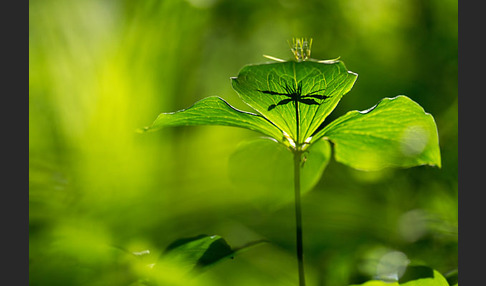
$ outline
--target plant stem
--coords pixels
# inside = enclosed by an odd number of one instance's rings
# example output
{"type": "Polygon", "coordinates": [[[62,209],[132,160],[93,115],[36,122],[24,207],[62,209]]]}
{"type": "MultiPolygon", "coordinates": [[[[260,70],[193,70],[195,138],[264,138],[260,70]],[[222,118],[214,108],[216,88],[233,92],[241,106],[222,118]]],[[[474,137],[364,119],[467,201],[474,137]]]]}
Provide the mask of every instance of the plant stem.
{"type": "Polygon", "coordinates": [[[296,143],[295,149],[298,150],[299,150],[300,146],[300,142],[299,138],[300,128],[299,111],[298,101],[295,101],[294,104],[295,104],[296,122],[296,140],[295,145],[296,143]]]}
{"type": "Polygon", "coordinates": [[[294,157],[294,178],[295,208],[296,230],[296,243],[298,264],[299,280],[299,286],[305,286],[304,264],[303,261],[303,252],[302,229],[302,214],[301,210],[300,189],[300,174],[301,156],[302,152],[298,149],[293,151],[294,157]]]}
{"type": "Polygon", "coordinates": [[[299,286],[305,286],[305,276],[304,271],[303,252],[302,229],[302,215],[301,206],[300,183],[300,170],[302,154],[300,139],[300,127],[299,110],[298,101],[294,101],[296,121],[296,138],[295,147],[293,151],[294,159],[294,184],[295,206],[296,232],[296,244],[298,265],[299,279],[299,286]]]}

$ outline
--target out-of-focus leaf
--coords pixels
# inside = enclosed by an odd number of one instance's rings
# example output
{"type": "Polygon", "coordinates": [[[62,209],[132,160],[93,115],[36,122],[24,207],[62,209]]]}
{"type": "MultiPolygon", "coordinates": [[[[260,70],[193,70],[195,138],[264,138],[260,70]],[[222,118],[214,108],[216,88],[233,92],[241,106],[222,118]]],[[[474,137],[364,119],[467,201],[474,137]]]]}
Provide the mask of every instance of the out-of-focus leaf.
{"type": "MultiPolygon", "coordinates": [[[[291,201],[294,197],[293,184],[293,155],[285,146],[267,138],[261,138],[254,140],[245,142],[241,144],[229,158],[229,174],[230,178],[240,192],[239,195],[248,197],[257,203],[268,204],[274,206],[291,201]]],[[[301,189],[302,193],[309,191],[319,180],[323,172],[329,161],[331,154],[330,144],[326,140],[322,140],[310,146],[303,156],[305,161],[301,167],[301,189]]]]}
{"type": "Polygon", "coordinates": [[[354,284],[349,286],[398,286],[400,285],[396,282],[387,282],[379,280],[371,280],[361,284],[354,284]]]}
{"type": "Polygon", "coordinates": [[[248,129],[263,133],[265,135],[270,136],[278,140],[283,140],[282,132],[275,126],[263,117],[259,115],[238,110],[233,107],[221,98],[213,96],[205,98],[197,102],[192,106],[186,109],[170,113],[163,113],[158,116],[151,126],[145,128],[141,131],[152,131],[157,130],[163,127],[174,126],[216,125],[239,127],[248,129]]]}
{"type": "Polygon", "coordinates": [[[399,280],[399,284],[405,286],[449,286],[449,284],[445,278],[438,271],[426,266],[409,266],[402,277],[399,280]]]}
{"type": "Polygon", "coordinates": [[[431,114],[426,113],[420,105],[405,96],[399,96],[392,98],[384,98],[376,105],[367,111],[351,111],[335,120],[314,135],[312,141],[322,138],[328,139],[334,143],[335,160],[360,170],[377,170],[387,167],[410,167],[420,165],[430,165],[441,166],[441,161],[436,124],[431,114]]]}
{"type": "Polygon", "coordinates": [[[408,266],[403,276],[399,280],[398,282],[389,282],[378,280],[374,280],[368,281],[362,284],[357,285],[357,284],[350,286],[449,286],[449,284],[445,278],[437,271],[429,267],[425,266],[408,266]]]}
{"type": "Polygon", "coordinates": [[[232,85],[243,101],[252,107],[282,130],[287,133],[294,142],[302,143],[316,130],[338,103],[343,95],[351,89],[358,75],[347,70],[343,62],[337,61],[330,63],[321,63],[313,61],[306,61],[300,62],[288,61],[284,62],[249,65],[242,68],[237,77],[232,78],[232,85]],[[298,106],[299,122],[299,134],[297,134],[296,119],[296,105],[298,106]]]}
{"type": "Polygon", "coordinates": [[[199,267],[203,267],[217,262],[222,259],[233,256],[233,251],[231,248],[223,238],[217,235],[199,235],[194,237],[178,239],[170,244],[166,249],[164,253],[163,258],[179,264],[180,265],[192,269],[199,267]]]}
{"type": "Polygon", "coordinates": [[[236,253],[247,249],[263,241],[257,241],[249,243],[241,247],[233,249],[221,236],[215,235],[210,236],[203,234],[194,237],[178,239],[170,244],[164,251],[163,258],[180,266],[188,270],[192,271],[204,269],[228,258],[233,258],[236,253]]]}

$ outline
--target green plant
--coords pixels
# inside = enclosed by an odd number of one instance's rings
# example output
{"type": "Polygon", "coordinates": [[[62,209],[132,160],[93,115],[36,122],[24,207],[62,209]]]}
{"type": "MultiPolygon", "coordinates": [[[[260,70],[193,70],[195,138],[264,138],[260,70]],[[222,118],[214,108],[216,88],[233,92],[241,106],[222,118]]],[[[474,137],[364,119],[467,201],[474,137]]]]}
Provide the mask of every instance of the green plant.
{"type": "MultiPolygon", "coordinates": [[[[306,158],[316,153],[327,153],[332,142],[336,161],[357,169],[367,171],[377,170],[388,167],[409,167],[421,165],[441,166],[437,129],[434,118],[423,110],[421,106],[409,98],[401,95],[393,98],[385,98],[367,111],[351,111],[324,126],[323,122],[334,109],[344,95],[350,91],[357,78],[357,74],[347,70],[343,62],[338,59],[321,61],[310,58],[312,40],[296,39],[291,46],[295,59],[287,61],[276,59],[277,62],[249,65],[242,68],[237,77],[232,78],[232,86],[244,102],[257,112],[253,113],[236,110],[220,97],[208,97],[197,102],[189,108],[175,112],[160,114],[150,127],[146,127],[144,131],[151,131],[170,126],[207,125],[221,125],[245,128],[259,132],[270,137],[287,148],[293,156],[293,167],[297,253],[299,280],[301,286],[305,284],[302,235],[301,196],[301,170],[305,167],[306,158]]],[[[329,159],[328,157],[312,168],[323,170],[329,159]]]]}

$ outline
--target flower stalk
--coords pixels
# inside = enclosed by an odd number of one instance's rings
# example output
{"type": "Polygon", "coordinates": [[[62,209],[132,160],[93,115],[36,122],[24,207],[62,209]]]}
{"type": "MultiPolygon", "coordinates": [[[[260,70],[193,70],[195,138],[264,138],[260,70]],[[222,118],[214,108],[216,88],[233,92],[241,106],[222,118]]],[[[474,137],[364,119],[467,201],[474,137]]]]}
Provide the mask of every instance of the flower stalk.
{"type": "Polygon", "coordinates": [[[296,245],[298,265],[299,281],[299,286],[305,286],[305,275],[304,270],[303,251],[302,228],[302,214],[301,205],[300,182],[300,172],[301,164],[302,152],[299,147],[293,150],[294,160],[294,184],[295,206],[296,235],[296,245]]]}

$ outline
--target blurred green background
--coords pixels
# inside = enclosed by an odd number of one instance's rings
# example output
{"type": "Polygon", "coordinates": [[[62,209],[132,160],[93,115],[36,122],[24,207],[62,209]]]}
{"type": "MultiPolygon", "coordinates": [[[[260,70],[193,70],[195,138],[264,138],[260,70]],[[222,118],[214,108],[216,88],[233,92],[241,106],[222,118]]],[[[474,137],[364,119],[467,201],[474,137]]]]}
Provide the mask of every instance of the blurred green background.
{"type": "Polygon", "coordinates": [[[298,280],[295,253],[293,205],[290,201],[273,208],[259,202],[273,199],[266,191],[238,188],[228,177],[228,160],[240,143],[259,137],[257,133],[237,128],[214,126],[172,128],[153,133],[139,134],[135,130],[150,124],[159,113],[182,109],[207,96],[218,95],[239,109],[248,110],[231,87],[230,80],[245,64],[267,62],[263,54],[286,59],[292,57],[287,42],[294,37],[313,37],[312,57],[319,59],[341,58],[349,70],[359,74],[357,82],[326,121],[330,121],[350,110],[364,110],[374,105],[382,98],[403,94],[415,100],[434,116],[438,127],[443,169],[424,166],[408,169],[361,172],[331,161],[315,188],[303,196],[304,252],[308,285],[345,285],[362,282],[376,275],[382,258],[391,253],[402,253],[412,262],[425,264],[444,274],[457,269],[458,128],[457,1],[449,0],[264,1],[250,0],[93,1],[29,0],[29,285],[144,285],[146,278],[161,285],[296,285],[298,280]],[[158,257],[173,240],[199,234],[219,234],[234,248],[262,238],[271,240],[218,264],[196,277],[188,277],[172,265],[161,266],[155,275],[147,265],[158,263],[158,257]],[[149,250],[150,254],[136,258],[126,253],[149,250]]]}

